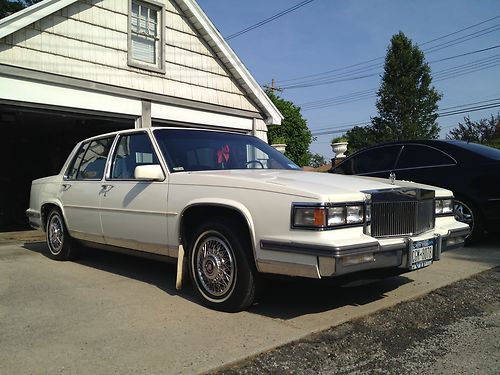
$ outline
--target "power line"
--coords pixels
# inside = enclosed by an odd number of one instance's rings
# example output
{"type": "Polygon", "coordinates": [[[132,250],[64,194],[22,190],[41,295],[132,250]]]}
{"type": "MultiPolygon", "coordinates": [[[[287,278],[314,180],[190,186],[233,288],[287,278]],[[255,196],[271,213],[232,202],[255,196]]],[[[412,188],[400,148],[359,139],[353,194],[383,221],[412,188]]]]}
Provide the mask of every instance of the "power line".
{"type": "Polygon", "coordinates": [[[314,1],[315,0],[307,0],[299,3],[274,15],[268,18],[246,28],[232,34],[224,38],[228,40],[235,38],[248,32],[264,25],[289,13],[306,5],[314,1]]]}
{"type": "MultiPolygon", "coordinates": [[[[438,114],[438,118],[467,113],[473,112],[500,107],[500,98],[494,98],[492,99],[459,105],[458,105],[442,109],[438,114]]],[[[331,134],[342,133],[350,130],[356,126],[365,126],[371,123],[369,120],[364,122],[352,123],[347,126],[340,124],[339,126],[327,128],[323,128],[312,132],[312,135],[315,136],[331,134]]]]}
{"type": "MultiPolygon", "coordinates": [[[[493,67],[498,65],[500,54],[499,54],[462,64],[439,71],[434,74],[433,75],[434,82],[438,82],[493,67]]],[[[373,98],[376,96],[375,92],[378,88],[372,88],[335,97],[313,101],[303,103],[299,105],[303,111],[326,108],[332,106],[336,106],[373,98]]],[[[449,57],[434,61],[433,63],[439,62],[490,50],[500,47],[500,45],[494,46],[449,57]]]]}
{"type": "MultiPolygon", "coordinates": [[[[431,53],[479,37],[498,30],[500,25],[500,23],[486,28],[440,44],[429,48],[423,52],[431,53]]],[[[300,83],[308,78],[319,77],[340,71],[349,69],[370,63],[379,60],[383,60],[384,56],[378,57],[358,63],[322,72],[278,81],[276,82],[281,85],[288,82],[300,81],[296,83],[300,83]]],[[[420,46],[426,45],[470,29],[481,25],[496,19],[500,18],[500,15],[499,15],[486,20],[466,27],[423,43],[420,46]]],[[[382,64],[378,63],[370,66],[382,66],[382,64]]]]}

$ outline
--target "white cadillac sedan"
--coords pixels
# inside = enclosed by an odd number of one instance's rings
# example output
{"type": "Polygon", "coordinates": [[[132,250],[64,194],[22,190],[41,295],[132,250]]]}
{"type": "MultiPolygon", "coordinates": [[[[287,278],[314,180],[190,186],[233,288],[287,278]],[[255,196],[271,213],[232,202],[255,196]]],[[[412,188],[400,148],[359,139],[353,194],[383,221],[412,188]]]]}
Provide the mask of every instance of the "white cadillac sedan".
{"type": "Polygon", "coordinates": [[[227,311],[239,311],[251,305],[259,285],[259,276],[264,273],[315,278],[327,278],[374,269],[389,269],[407,272],[428,266],[439,259],[442,251],[462,245],[470,227],[453,219],[453,192],[443,189],[401,181],[305,172],[273,148],[255,137],[228,132],[174,128],[131,129],[83,140],[76,146],[58,175],[33,181],[28,214],[31,225],[46,231],[48,255],[55,260],[68,260],[74,258],[79,242],[99,248],[176,261],[178,265],[177,281],[180,288],[184,270],[188,270],[195,289],[202,302],[212,308],[227,311]]]}

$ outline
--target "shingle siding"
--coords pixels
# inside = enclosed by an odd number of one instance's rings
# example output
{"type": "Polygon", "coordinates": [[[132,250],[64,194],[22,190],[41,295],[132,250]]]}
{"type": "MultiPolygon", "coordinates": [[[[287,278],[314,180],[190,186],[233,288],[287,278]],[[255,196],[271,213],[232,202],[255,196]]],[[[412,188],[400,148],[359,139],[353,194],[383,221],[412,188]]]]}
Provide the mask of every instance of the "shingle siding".
{"type": "Polygon", "coordinates": [[[82,0],[71,5],[0,40],[0,63],[129,88],[252,111],[258,111],[235,82],[213,51],[204,41],[173,1],[165,0],[165,73],[158,73],[127,66],[127,46],[128,0],[82,0]]]}

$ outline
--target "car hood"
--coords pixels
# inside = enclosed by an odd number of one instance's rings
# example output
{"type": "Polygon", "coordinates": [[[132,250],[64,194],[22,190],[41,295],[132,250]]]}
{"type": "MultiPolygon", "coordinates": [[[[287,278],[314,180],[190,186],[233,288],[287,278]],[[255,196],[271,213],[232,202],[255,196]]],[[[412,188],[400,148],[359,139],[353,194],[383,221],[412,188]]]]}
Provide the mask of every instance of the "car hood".
{"type": "Polygon", "coordinates": [[[364,192],[369,190],[392,189],[400,187],[421,188],[429,188],[437,190],[436,196],[443,196],[452,195],[449,191],[442,189],[404,181],[397,181],[393,184],[385,179],[324,173],[308,172],[296,170],[270,170],[251,169],[245,170],[198,171],[194,172],[181,172],[170,175],[170,183],[180,185],[212,186],[250,190],[266,191],[290,195],[298,197],[329,202],[357,201],[363,200],[365,196],[364,192]]]}

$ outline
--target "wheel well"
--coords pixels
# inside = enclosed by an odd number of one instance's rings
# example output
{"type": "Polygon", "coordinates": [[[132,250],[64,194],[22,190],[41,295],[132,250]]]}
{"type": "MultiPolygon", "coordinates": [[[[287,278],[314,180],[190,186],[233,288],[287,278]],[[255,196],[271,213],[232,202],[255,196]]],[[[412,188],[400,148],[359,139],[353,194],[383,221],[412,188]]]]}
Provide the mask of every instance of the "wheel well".
{"type": "Polygon", "coordinates": [[[45,231],[47,219],[50,212],[55,208],[59,210],[61,209],[57,206],[58,205],[51,203],[46,204],[42,205],[41,210],[41,219],[42,229],[45,231]]]}
{"type": "MultiPolygon", "coordinates": [[[[229,207],[214,205],[196,205],[191,207],[190,207],[183,213],[180,226],[180,239],[186,250],[187,251],[190,245],[190,241],[192,238],[197,227],[203,223],[208,221],[212,218],[217,217],[222,217],[230,219],[232,224],[236,225],[250,245],[253,249],[254,244],[252,240],[248,223],[246,219],[242,213],[236,209],[229,207]]],[[[253,259],[253,250],[251,255],[253,259]]]]}

